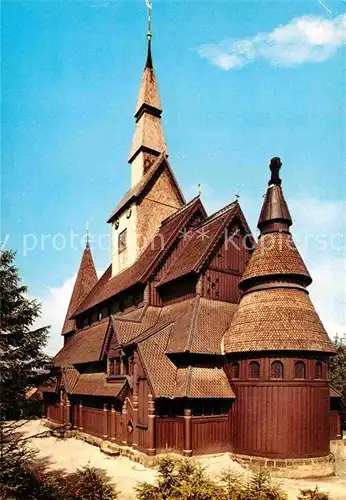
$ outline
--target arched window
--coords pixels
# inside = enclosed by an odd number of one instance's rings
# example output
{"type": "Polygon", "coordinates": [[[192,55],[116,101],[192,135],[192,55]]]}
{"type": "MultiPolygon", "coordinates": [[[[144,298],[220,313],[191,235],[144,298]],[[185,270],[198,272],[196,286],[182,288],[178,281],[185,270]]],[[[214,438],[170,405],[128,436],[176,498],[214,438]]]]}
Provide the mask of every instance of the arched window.
{"type": "Polygon", "coordinates": [[[322,379],[322,363],[318,361],[315,365],[315,379],[322,379]]]}
{"type": "Polygon", "coordinates": [[[306,370],[305,363],[302,361],[297,361],[295,364],[295,378],[298,379],[305,379],[306,377],[306,370]]]}
{"type": "Polygon", "coordinates": [[[258,362],[256,361],[252,361],[249,365],[249,378],[254,379],[256,379],[260,377],[260,366],[258,362]]]}
{"type": "Polygon", "coordinates": [[[283,363],[279,361],[274,361],[271,365],[271,378],[276,379],[282,379],[283,377],[283,363]]]}
{"type": "Polygon", "coordinates": [[[234,362],[232,366],[232,378],[237,379],[239,378],[239,372],[240,372],[239,368],[239,364],[238,362],[234,362]]]}

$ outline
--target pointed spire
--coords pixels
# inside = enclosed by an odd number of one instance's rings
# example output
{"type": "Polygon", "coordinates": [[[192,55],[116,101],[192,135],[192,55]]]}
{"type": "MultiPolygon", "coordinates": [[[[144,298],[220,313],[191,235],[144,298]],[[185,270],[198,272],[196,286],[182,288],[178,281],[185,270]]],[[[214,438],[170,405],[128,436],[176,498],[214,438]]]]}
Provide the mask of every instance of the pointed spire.
{"type": "Polygon", "coordinates": [[[258,228],[260,229],[262,234],[279,230],[288,232],[289,228],[292,224],[292,219],[282,191],[281,185],[282,181],[279,176],[279,172],[282,165],[280,158],[274,157],[270,161],[271,178],[268,183],[269,186],[267,190],[261,211],[258,223],[258,228]]]}
{"type": "Polygon", "coordinates": [[[148,7],[148,32],[147,37],[148,43],[147,52],[147,56],[141,83],[135,112],[136,126],[128,161],[132,163],[141,151],[145,154],[141,160],[141,164],[136,166],[137,173],[134,177],[137,182],[140,177],[153,162],[157,156],[167,150],[161,122],[161,116],[162,110],[153,64],[151,41],[152,38],[150,22],[151,5],[147,3],[148,7]],[[138,169],[140,173],[138,176],[138,169]]]}
{"type": "Polygon", "coordinates": [[[279,173],[281,162],[279,158],[273,158],[270,165],[271,175],[258,226],[261,231],[258,243],[243,274],[239,286],[243,293],[239,305],[225,334],[223,344],[224,352],[229,353],[263,351],[320,351],[328,353],[333,352],[333,346],[312,304],[306,289],[312,281],[308,271],[289,231],[292,221],[282,191],[279,173]]]}
{"type": "Polygon", "coordinates": [[[89,237],[87,232],[87,237],[86,246],[84,250],[71,297],[65,319],[62,331],[62,335],[75,331],[76,327],[75,320],[70,319],[72,315],[98,281],[97,275],[89,243],[89,237]]]}

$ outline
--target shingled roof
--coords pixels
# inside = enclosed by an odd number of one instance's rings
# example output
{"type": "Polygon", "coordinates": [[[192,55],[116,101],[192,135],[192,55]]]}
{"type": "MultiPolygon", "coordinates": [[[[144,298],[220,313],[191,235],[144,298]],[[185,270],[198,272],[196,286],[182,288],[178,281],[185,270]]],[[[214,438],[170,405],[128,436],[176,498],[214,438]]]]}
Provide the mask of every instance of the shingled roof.
{"type": "Polygon", "coordinates": [[[220,237],[229,224],[236,213],[239,213],[239,206],[236,201],[211,216],[207,219],[203,221],[197,227],[190,230],[186,237],[188,241],[181,249],[172,265],[165,274],[159,285],[165,284],[192,272],[199,272],[202,266],[218,241],[220,237]]]}
{"type": "Polygon", "coordinates": [[[82,373],[79,378],[73,389],[72,394],[79,395],[93,396],[97,396],[118,397],[125,387],[127,383],[126,379],[118,380],[107,382],[106,375],[105,373],[82,373]]]}
{"type": "Polygon", "coordinates": [[[143,175],[140,181],[136,185],[129,189],[109,217],[107,222],[111,222],[121,214],[130,204],[143,198],[147,192],[164,169],[168,170],[169,177],[176,192],[182,203],[185,204],[185,200],[168,160],[168,156],[163,152],[143,175]]]}
{"type": "Polygon", "coordinates": [[[156,268],[173,243],[180,235],[179,233],[188,221],[198,212],[205,216],[205,210],[199,198],[197,197],[162,222],[160,228],[154,236],[152,240],[139,256],[135,263],[130,267],[111,278],[111,267],[109,267],[99,281],[80,306],[74,313],[74,317],[83,312],[138,283],[144,283],[154,268],[156,268]],[[164,245],[161,244],[164,240],[164,245]]]}
{"type": "Polygon", "coordinates": [[[301,278],[306,285],[310,284],[312,280],[308,271],[295,245],[291,235],[287,233],[269,233],[261,236],[254,252],[243,274],[240,284],[240,288],[246,288],[253,280],[264,277],[284,276],[287,277],[291,276],[301,278]]]}
{"type": "MultiPolygon", "coordinates": [[[[311,283],[311,278],[289,232],[289,228],[291,221],[286,203],[280,208],[266,208],[270,196],[266,195],[259,226],[261,234],[258,246],[253,254],[245,271],[240,286],[245,292],[235,313],[223,340],[223,345],[225,353],[233,353],[251,351],[276,351],[281,350],[334,352],[333,346],[312,304],[305,287],[311,283]]],[[[271,162],[272,177],[269,183],[268,193],[277,188],[281,190],[281,180],[278,173],[282,163],[279,158],[274,158],[271,162]]],[[[278,204],[284,199],[282,195],[278,204]]]]}
{"type": "Polygon", "coordinates": [[[275,288],[266,290],[254,291],[243,296],[239,305],[233,317],[231,324],[224,337],[224,351],[230,353],[253,351],[275,351],[282,350],[334,352],[334,348],[316,312],[306,291],[293,288],[275,288]]]}
{"type": "Polygon", "coordinates": [[[71,297],[66,315],[62,331],[62,335],[64,335],[75,330],[75,320],[70,318],[74,312],[83,301],[94,286],[97,283],[98,279],[90,248],[88,242],[84,251],[71,297]]]}
{"type": "Polygon", "coordinates": [[[180,367],[174,363],[170,357],[166,354],[166,348],[175,327],[174,323],[163,325],[161,329],[156,328],[153,334],[147,333],[146,337],[143,336],[138,342],[138,351],[148,375],[155,397],[174,398],[181,398],[185,397],[196,398],[234,398],[235,396],[222,369],[203,365],[194,366],[193,363],[188,367],[180,367]]]}
{"type": "Polygon", "coordinates": [[[54,358],[54,365],[56,366],[82,364],[83,363],[99,361],[101,357],[103,345],[106,337],[107,332],[110,322],[110,318],[105,318],[105,319],[79,331],[67,342],[54,358]]]}

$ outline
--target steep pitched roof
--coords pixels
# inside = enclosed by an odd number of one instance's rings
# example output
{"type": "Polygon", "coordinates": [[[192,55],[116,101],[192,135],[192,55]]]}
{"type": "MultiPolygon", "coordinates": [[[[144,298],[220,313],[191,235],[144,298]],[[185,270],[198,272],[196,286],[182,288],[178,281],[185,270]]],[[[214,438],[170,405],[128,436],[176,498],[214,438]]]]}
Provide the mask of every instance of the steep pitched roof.
{"type": "Polygon", "coordinates": [[[83,254],[81,262],[71,297],[65,319],[62,331],[62,335],[64,335],[75,330],[75,321],[71,317],[77,308],[83,301],[91,290],[94,287],[98,280],[89,244],[87,244],[83,254]]]}
{"type": "Polygon", "coordinates": [[[304,290],[283,287],[252,292],[243,296],[233,318],[230,326],[224,336],[224,349],[226,353],[253,351],[273,351],[282,350],[334,352],[334,348],[312,304],[308,293],[304,290]]]}
{"type": "Polygon", "coordinates": [[[244,272],[240,284],[241,289],[247,287],[250,282],[257,278],[274,276],[299,277],[309,286],[312,280],[299,252],[295,245],[291,235],[288,233],[278,233],[273,233],[263,234],[259,239],[258,243],[244,272]]]}
{"type": "Polygon", "coordinates": [[[220,367],[192,366],[177,369],[176,380],[174,395],[175,398],[181,398],[185,397],[192,398],[217,398],[219,399],[230,398],[234,399],[236,397],[229,383],[224,370],[220,367]]]}
{"type": "Polygon", "coordinates": [[[100,303],[136,284],[145,282],[150,274],[159,264],[170,248],[173,243],[179,237],[179,233],[184,226],[197,211],[206,214],[199,198],[195,198],[161,223],[160,228],[154,236],[152,240],[139,256],[135,263],[130,267],[115,276],[111,279],[111,267],[109,267],[99,281],[80,306],[74,313],[75,316],[100,303]],[[162,246],[162,241],[165,242],[162,246]]]}
{"type": "Polygon", "coordinates": [[[172,183],[182,203],[185,204],[185,200],[168,160],[168,156],[163,152],[143,175],[141,181],[127,191],[122,199],[110,215],[107,221],[109,223],[119,216],[130,204],[144,197],[147,192],[164,169],[167,169],[172,183]]]}
{"type": "Polygon", "coordinates": [[[225,229],[229,224],[234,216],[239,213],[239,206],[236,201],[211,216],[187,234],[188,243],[180,248],[181,250],[176,259],[168,270],[159,284],[160,285],[170,282],[191,272],[198,272],[214,248],[225,229]]]}
{"type": "Polygon", "coordinates": [[[72,394],[78,395],[97,396],[119,397],[121,393],[124,389],[127,383],[126,379],[120,380],[116,380],[107,382],[106,375],[105,373],[82,373],[79,378],[73,389],[72,394]]]}
{"type": "Polygon", "coordinates": [[[54,358],[54,366],[68,365],[72,365],[98,361],[101,359],[102,349],[110,322],[110,318],[106,318],[101,321],[96,323],[77,332],[63,347],[54,358]]]}
{"type": "Polygon", "coordinates": [[[161,307],[145,306],[139,310],[123,315],[120,314],[112,315],[112,324],[113,334],[110,342],[108,354],[111,356],[115,349],[120,345],[124,345],[130,342],[141,334],[154,326],[158,320],[161,312],[161,307]]]}
{"type": "Polygon", "coordinates": [[[174,328],[174,323],[167,325],[163,325],[161,329],[156,328],[155,333],[142,338],[138,343],[138,351],[143,363],[149,379],[155,397],[174,398],[181,398],[185,397],[196,398],[234,398],[235,396],[229,384],[225,374],[221,368],[200,365],[194,366],[194,364],[188,367],[179,367],[165,354],[166,348],[174,328]]]}
{"type": "MultiPolygon", "coordinates": [[[[224,351],[232,353],[250,351],[274,351],[281,350],[334,352],[334,348],[312,304],[306,288],[311,282],[311,278],[289,232],[291,220],[288,214],[281,216],[286,209],[280,211],[280,217],[277,217],[278,210],[265,209],[266,216],[259,225],[261,232],[259,243],[249,262],[240,285],[244,293],[223,340],[224,351]]],[[[275,188],[281,189],[281,180],[278,173],[282,163],[278,157],[271,160],[272,177],[269,183],[268,193],[275,188]]],[[[268,204],[268,195],[264,201],[264,207],[268,204]]]]}

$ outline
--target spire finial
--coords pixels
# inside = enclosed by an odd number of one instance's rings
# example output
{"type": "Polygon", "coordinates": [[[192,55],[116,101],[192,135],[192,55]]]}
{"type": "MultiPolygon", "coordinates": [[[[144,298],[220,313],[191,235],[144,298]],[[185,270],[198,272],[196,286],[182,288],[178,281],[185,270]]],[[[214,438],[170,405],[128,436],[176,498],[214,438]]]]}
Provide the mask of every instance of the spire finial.
{"type": "Polygon", "coordinates": [[[271,178],[269,182],[268,183],[269,187],[271,185],[281,185],[282,181],[279,175],[279,172],[282,165],[281,159],[278,157],[273,157],[270,162],[271,178]]]}
{"type": "Polygon", "coordinates": [[[86,246],[88,249],[90,245],[89,244],[89,220],[87,220],[86,223],[86,246]]]}
{"type": "Polygon", "coordinates": [[[152,58],[151,51],[151,41],[152,37],[151,28],[151,18],[152,2],[149,0],[145,0],[147,6],[148,12],[148,29],[147,33],[148,45],[148,50],[146,64],[145,66],[149,68],[153,68],[152,58]]]}

